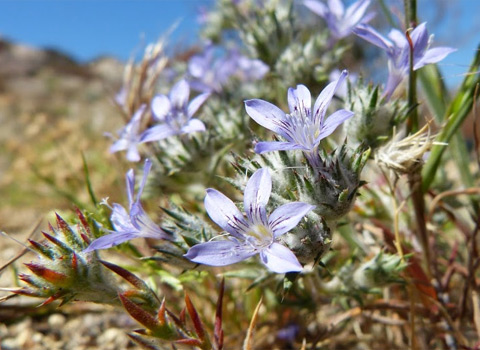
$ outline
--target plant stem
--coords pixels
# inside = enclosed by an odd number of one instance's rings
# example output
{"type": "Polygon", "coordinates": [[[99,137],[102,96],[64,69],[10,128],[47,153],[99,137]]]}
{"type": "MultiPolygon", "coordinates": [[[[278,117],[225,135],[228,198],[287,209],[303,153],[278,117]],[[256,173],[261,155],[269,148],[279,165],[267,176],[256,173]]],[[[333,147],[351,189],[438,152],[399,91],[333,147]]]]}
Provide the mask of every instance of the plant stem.
{"type": "MultiPolygon", "coordinates": [[[[416,0],[405,0],[405,12],[406,36],[410,47],[409,68],[408,97],[408,106],[410,113],[407,122],[407,134],[418,131],[419,126],[417,105],[418,107],[417,97],[416,80],[417,76],[414,70],[414,45],[409,33],[411,29],[415,27],[417,22],[416,0]]],[[[408,179],[417,226],[417,235],[422,245],[425,262],[429,276],[431,276],[431,256],[429,246],[428,232],[427,232],[425,216],[425,202],[422,187],[422,178],[421,167],[417,167],[408,175],[408,179]]]]}
{"type": "Polygon", "coordinates": [[[405,15],[406,35],[410,46],[409,67],[408,96],[408,105],[410,112],[409,117],[407,123],[407,134],[411,132],[415,133],[418,129],[418,123],[417,96],[416,81],[417,75],[413,68],[414,64],[414,46],[409,34],[410,29],[415,28],[417,22],[416,13],[416,0],[405,0],[405,15]]]}

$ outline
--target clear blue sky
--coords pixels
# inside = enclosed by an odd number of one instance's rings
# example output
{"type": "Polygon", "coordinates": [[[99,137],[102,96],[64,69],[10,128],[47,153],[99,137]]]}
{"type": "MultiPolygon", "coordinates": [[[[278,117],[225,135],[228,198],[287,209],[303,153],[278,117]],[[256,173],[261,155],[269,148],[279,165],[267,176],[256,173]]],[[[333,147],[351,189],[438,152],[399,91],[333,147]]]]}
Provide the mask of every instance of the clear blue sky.
{"type": "Polygon", "coordinates": [[[146,43],[152,42],[169,30],[176,21],[180,21],[178,27],[169,38],[172,45],[180,44],[185,46],[197,39],[195,34],[199,27],[196,19],[199,7],[211,5],[212,0],[47,0],[0,0],[0,35],[16,41],[34,46],[56,48],[72,55],[80,61],[87,61],[104,54],[112,55],[125,60],[129,58],[132,51],[142,43],[142,37],[146,43]]]}
{"type": "MultiPolygon", "coordinates": [[[[198,24],[196,19],[199,7],[212,5],[215,0],[0,0],[0,35],[13,40],[38,47],[53,47],[70,54],[79,61],[87,61],[104,54],[112,55],[124,60],[128,59],[134,50],[141,46],[143,36],[143,43],[153,42],[164,33],[179,19],[180,24],[170,37],[169,43],[174,46],[186,47],[197,39],[198,24]]],[[[465,72],[480,39],[480,0],[418,0],[420,18],[429,22],[428,28],[431,33],[435,33],[435,45],[449,46],[459,48],[458,52],[452,54],[441,64],[441,68],[445,73],[450,85],[458,83],[461,79],[460,75],[465,72]]],[[[403,3],[398,0],[384,0],[389,5],[403,3]]]]}

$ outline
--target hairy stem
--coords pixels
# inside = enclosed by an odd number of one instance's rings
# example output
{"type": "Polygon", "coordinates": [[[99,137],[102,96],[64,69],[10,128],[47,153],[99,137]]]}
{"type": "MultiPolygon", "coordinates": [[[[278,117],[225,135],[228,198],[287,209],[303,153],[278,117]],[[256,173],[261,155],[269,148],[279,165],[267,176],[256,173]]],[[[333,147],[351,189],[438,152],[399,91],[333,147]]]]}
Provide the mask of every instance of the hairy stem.
{"type": "MultiPolygon", "coordinates": [[[[417,105],[418,105],[417,98],[416,80],[417,76],[414,70],[414,46],[409,33],[416,25],[417,21],[416,0],[405,0],[405,12],[406,16],[405,21],[406,29],[406,36],[410,47],[409,68],[408,95],[408,105],[410,112],[407,122],[407,133],[414,133],[418,131],[419,125],[417,105]]],[[[425,263],[428,271],[429,276],[431,276],[431,256],[429,247],[428,234],[426,226],[425,213],[425,203],[422,188],[422,183],[421,166],[412,170],[408,177],[411,194],[412,203],[413,203],[417,226],[417,235],[422,245],[425,263]]]]}

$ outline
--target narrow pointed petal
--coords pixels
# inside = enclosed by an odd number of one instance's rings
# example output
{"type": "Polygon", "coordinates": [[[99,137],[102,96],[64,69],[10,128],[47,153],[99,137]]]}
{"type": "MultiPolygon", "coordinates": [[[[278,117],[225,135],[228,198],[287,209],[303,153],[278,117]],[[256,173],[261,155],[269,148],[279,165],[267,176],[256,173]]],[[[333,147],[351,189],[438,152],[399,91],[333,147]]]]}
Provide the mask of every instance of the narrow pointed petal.
{"type": "Polygon", "coordinates": [[[205,124],[200,120],[195,118],[191,118],[181,129],[181,133],[187,134],[190,133],[197,132],[201,132],[206,130],[205,124]]]}
{"type": "Polygon", "coordinates": [[[122,151],[127,149],[129,145],[129,143],[127,139],[119,139],[112,144],[109,150],[111,154],[112,153],[115,153],[119,151],[122,151]]]}
{"type": "Polygon", "coordinates": [[[188,105],[187,104],[189,99],[190,89],[189,85],[186,80],[182,79],[172,87],[172,88],[169,95],[169,99],[173,107],[180,109],[188,105]]]}
{"type": "Polygon", "coordinates": [[[389,100],[398,86],[402,81],[404,77],[402,73],[394,71],[391,71],[388,77],[388,78],[385,89],[384,94],[385,95],[387,100],[389,100]]]}
{"type": "Polygon", "coordinates": [[[353,30],[354,34],[375,45],[387,51],[392,47],[392,43],[375,30],[374,28],[366,24],[358,24],[353,30]]]}
{"type": "Polygon", "coordinates": [[[335,112],[328,117],[324,122],[323,127],[318,138],[319,138],[318,142],[322,139],[326,138],[328,136],[334,132],[338,126],[354,115],[354,113],[350,111],[342,109],[335,112]]]}
{"type": "Polygon", "coordinates": [[[364,15],[363,19],[359,22],[362,23],[369,23],[372,19],[376,17],[376,12],[374,11],[372,11],[364,15]]]}
{"type": "Polygon", "coordinates": [[[152,100],[151,104],[151,108],[153,113],[154,118],[158,121],[164,121],[171,109],[171,105],[170,101],[167,96],[163,95],[156,95],[152,100]]]}
{"type": "Polygon", "coordinates": [[[161,124],[152,127],[144,131],[140,137],[140,142],[142,143],[156,141],[178,134],[178,131],[167,124],[161,124]]]}
{"type": "Polygon", "coordinates": [[[258,223],[267,224],[266,212],[265,208],[270,197],[272,185],[271,177],[267,168],[263,168],[256,171],[249,180],[244,191],[244,207],[247,217],[254,223],[258,223]]]}
{"type": "Polygon", "coordinates": [[[188,107],[188,111],[187,113],[189,117],[192,117],[200,107],[206,100],[210,95],[210,93],[203,93],[196,97],[189,103],[188,107]]]}
{"type": "Polygon", "coordinates": [[[259,124],[264,127],[284,137],[285,137],[285,133],[281,126],[281,124],[285,122],[285,113],[277,107],[270,103],[262,100],[255,99],[245,101],[246,111],[249,116],[259,124]]]}
{"type": "Polygon", "coordinates": [[[294,254],[286,247],[278,243],[273,243],[270,247],[264,250],[260,253],[261,257],[261,261],[267,266],[267,268],[276,273],[298,272],[302,271],[303,268],[294,254]]]}
{"type": "Polygon", "coordinates": [[[323,18],[327,17],[326,16],[329,11],[327,7],[324,4],[317,0],[306,0],[302,3],[313,12],[323,18]]]}
{"type": "Polygon", "coordinates": [[[315,103],[313,113],[314,111],[314,119],[317,121],[319,117],[323,122],[324,115],[336,91],[343,82],[348,75],[348,72],[345,70],[343,70],[338,79],[332,82],[325,87],[320,94],[317,99],[315,103]]]}
{"type": "Polygon", "coordinates": [[[125,242],[138,237],[134,232],[126,232],[118,233],[120,232],[116,232],[103,236],[93,241],[83,252],[89,252],[94,250],[103,249],[107,249],[125,242]]]}
{"type": "Polygon", "coordinates": [[[306,214],[310,211],[316,207],[307,203],[299,202],[293,202],[281,206],[275,210],[270,216],[268,222],[269,226],[273,233],[275,238],[280,236],[294,228],[306,214]]]}
{"type": "Polygon", "coordinates": [[[423,52],[427,48],[429,39],[428,32],[426,28],[426,22],[424,22],[420,24],[411,32],[410,36],[413,44],[414,50],[414,51],[419,52],[423,52]]]}
{"type": "Polygon", "coordinates": [[[328,0],[328,5],[330,12],[334,14],[336,18],[342,18],[344,14],[345,10],[344,6],[341,0],[328,0]]]}
{"type": "Polygon", "coordinates": [[[400,31],[396,29],[392,29],[388,34],[388,38],[393,42],[395,46],[399,49],[405,48],[408,52],[409,50],[409,44],[407,39],[405,33],[400,31]]]}
{"type": "Polygon", "coordinates": [[[133,197],[134,197],[135,178],[135,174],[133,169],[131,169],[127,171],[126,176],[126,185],[127,195],[129,203],[129,206],[131,206],[134,201],[133,197]]]}
{"type": "Polygon", "coordinates": [[[292,112],[294,111],[296,106],[297,106],[297,100],[295,92],[295,89],[294,89],[290,87],[287,92],[287,99],[288,105],[290,112],[292,112]]]}
{"type": "Polygon", "coordinates": [[[447,47],[438,47],[436,48],[428,49],[422,58],[416,62],[415,61],[414,70],[415,70],[419,69],[428,64],[436,63],[442,60],[448,55],[453,52],[457,51],[456,49],[447,47]]]}
{"type": "Polygon", "coordinates": [[[188,252],[183,256],[185,257],[193,262],[213,266],[224,266],[236,263],[245,260],[258,253],[250,245],[232,240],[223,240],[221,241],[212,241],[196,245],[190,248],[188,252]]]}
{"type": "Polygon", "coordinates": [[[210,218],[223,229],[235,237],[243,239],[244,235],[243,234],[249,227],[242,214],[231,200],[220,192],[214,189],[207,189],[207,194],[204,201],[206,210],[210,218]]]}
{"type": "Polygon", "coordinates": [[[370,4],[370,0],[358,0],[347,8],[344,18],[347,19],[349,23],[352,27],[361,22],[364,16],[367,9],[370,4]]]}
{"type": "Polygon", "coordinates": [[[144,188],[145,185],[152,166],[152,162],[148,159],[146,159],[145,162],[144,167],[142,180],[139,188],[138,191],[136,199],[137,203],[139,203],[141,195],[142,195],[144,188]]]}
{"type": "Polygon", "coordinates": [[[115,95],[114,99],[116,103],[120,106],[125,106],[128,96],[128,91],[129,91],[124,85],[115,95]]]}
{"type": "Polygon", "coordinates": [[[142,104],[137,110],[134,114],[132,118],[132,122],[137,123],[139,123],[141,119],[141,118],[145,112],[147,108],[147,106],[146,104],[142,104]]]}
{"type": "Polygon", "coordinates": [[[305,148],[300,145],[294,143],[288,142],[279,142],[274,141],[270,142],[258,142],[255,146],[255,153],[260,154],[273,151],[286,150],[294,150],[299,149],[306,150],[305,148]]]}

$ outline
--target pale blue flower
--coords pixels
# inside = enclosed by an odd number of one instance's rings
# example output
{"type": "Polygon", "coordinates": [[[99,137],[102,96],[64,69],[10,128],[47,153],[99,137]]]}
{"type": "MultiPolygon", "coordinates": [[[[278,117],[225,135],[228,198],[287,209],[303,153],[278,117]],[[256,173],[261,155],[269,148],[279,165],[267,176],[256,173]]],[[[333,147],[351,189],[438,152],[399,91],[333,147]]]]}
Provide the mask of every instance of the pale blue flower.
{"type": "Polygon", "coordinates": [[[303,85],[298,85],[296,89],[288,88],[288,104],[291,113],[287,114],[271,103],[257,99],[247,100],[245,103],[247,112],[251,118],[264,127],[273,131],[287,141],[259,142],[255,145],[255,152],[259,154],[272,151],[283,150],[302,150],[312,166],[319,167],[318,148],[321,140],[333,133],[338,126],[348,119],[353,116],[353,112],[344,109],[338,110],[325,119],[326,111],[336,91],[348,74],[344,69],[337,80],[327,85],[317,98],[312,111],[311,96],[310,91],[303,85]]]}
{"type": "Polygon", "coordinates": [[[189,80],[192,87],[198,91],[215,92],[220,92],[229,79],[234,76],[245,82],[254,81],[260,79],[269,71],[269,67],[259,59],[251,59],[240,54],[238,50],[230,50],[225,52],[212,44],[209,44],[202,53],[193,56],[188,63],[189,80]]]}
{"type": "Polygon", "coordinates": [[[310,10],[324,19],[331,33],[333,39],[332,43],[341,39],[351,34],[353,28],[354,28],[361,23],[366,23],[372,19],[375,13],[365,13],[370,4],[371,0],[359,0],[350,5],[346,10],[341,0],[328,0],[327,5],[317,0],[304,0],[304,5],[310,9],[310,10]]]}
{"type": "MultiPolygon", "coordinates": [[[[379,34],[375,29],[368,25],[359,25],[354,30],[355,34],[386,51],[388,58],[388,63],[389,75],[385,89],[384,95],[389,99],[397,87],[408,74],[410,65],[410,45],[405,34],[398,30],[392,29],[388,35],[388,39],[379,34]]],[[[426,26],[426,21],[417,26],[409,35],[413,45],[413,70],[419,69],[426,65],[439,62],[444,59],[447,55],[457,50],[456,49],[445,47],[429,48],[431,43],[426,26]]]]}
{"type": "Polygon", "coordinates": [[[153,238],[158,239],[171,240],[171,236],[154,223],[144,210],[140,202],[140,198],[142,193],[152,164],[148,158],[145,162],[143,177],[136,198],[134,198],[135,177],[133,168],[129,170],[126,175],[126,181],[127,193],[129,204],[129,211],[119,204],[115,203],[113,209],[111,216],[111,221],[114,228],[114,231],[93,241],[85,251],[87,252],[99,249],[106,249],[136,238],[153,238]]]}
{"type": "Polygon", "coordinates": [[[118,140],[116,140],[110,148],[110,152],[113,153],[120,151],[126,150],[127,152],[126,159],[135,163],[141,159],[138,150],[138,145],[140,142],[140,128],[141,120],[146,109],[146,105],[142,105],[135,113],[134,115],[127,125],[120,131],[118,140]]]}
{"type": "Polygon", "coordinates": [[[219,191],[208,188],[205,200],[205,207],[209,217],[229,234],[229,239],[225,240],[211,241],[196,245],[190,248],[185,257],[194,262],[214,266],[223,266],[233,264],[259,254],[262,263],[273,272],[282,273],[297,271],[301,271],[302,267],[293,252],[281,244],[276,242],[277,238],[294,228],[305,215],[315,207],[303,202],[294,202],[283,205],[278,208],[267,218],[266,208],[271,192],[272,186],[271,179],[268,169],[262,168],[255,172],[247,183],[244,194],[244,209],[246,213],[246,219],[233,202],[219,191]]]}
{"type": "Polygon", "coordinates": [[[190,88],[186,80],[181,80],[173,86],[168,96],[160,94],[153,98],[151,104],[151,109],[155,120],[160,123],[144,131],[140,138],[140,142],[148,142],[157,141],[171,136],[185,134],[202,131],[205,131],[205,125],[201,120],[192,117],[195,113],[205,101],[208,97],[210,93],[205,93],[198,96],[189,102],[190,88]]]}

